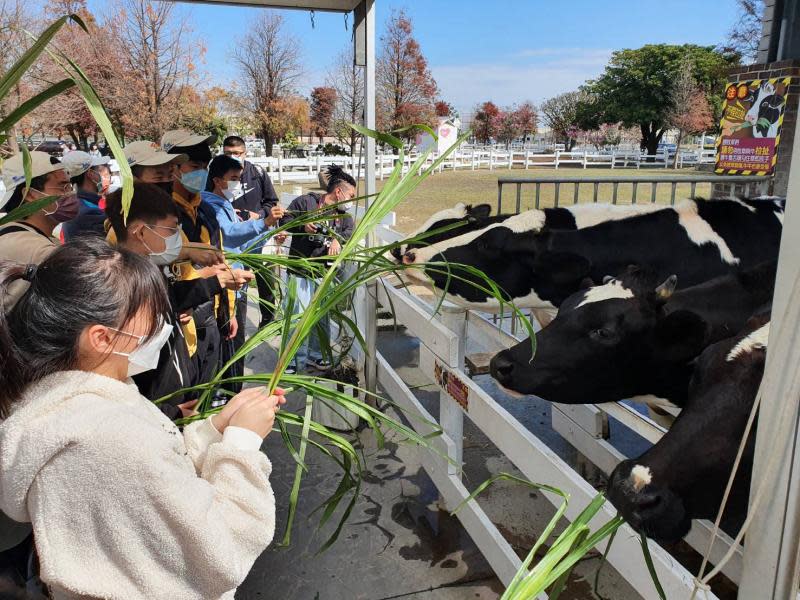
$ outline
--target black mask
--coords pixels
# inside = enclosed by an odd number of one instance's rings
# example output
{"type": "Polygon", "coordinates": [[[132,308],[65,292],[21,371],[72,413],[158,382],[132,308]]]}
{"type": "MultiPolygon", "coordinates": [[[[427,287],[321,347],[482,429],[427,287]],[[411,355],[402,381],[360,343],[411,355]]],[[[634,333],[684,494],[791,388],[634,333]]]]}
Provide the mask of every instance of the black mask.
{"type": "Polygon", "coordinates": [[[153,185],[155,185],[159,187],[165,191],[170,195],[172,194],[172,188],[173,184],[172,181],[167,181],[165,182],[158,182],[153,185]]]}

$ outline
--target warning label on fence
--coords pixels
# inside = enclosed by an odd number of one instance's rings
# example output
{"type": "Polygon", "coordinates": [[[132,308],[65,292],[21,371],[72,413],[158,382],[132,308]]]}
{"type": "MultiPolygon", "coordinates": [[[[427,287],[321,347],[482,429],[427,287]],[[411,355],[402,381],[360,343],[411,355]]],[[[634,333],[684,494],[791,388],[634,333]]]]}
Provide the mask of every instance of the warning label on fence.
{"type": "Polygon", "coordinates": [[[446,392],[466,411],[468,411],[468,386],[460,379],[436,360],[434,363],[434,374],[437,384],[446,392]]]}
{"type": "Polygon", "coordinates": [[[722,107],[722,116],[720,126],[721,133],[717,141],[716,174],[765,175],[771,173],[775,165],[786,103],[791,77],[765,80],[752,80],[728,84],[722,107]]]}

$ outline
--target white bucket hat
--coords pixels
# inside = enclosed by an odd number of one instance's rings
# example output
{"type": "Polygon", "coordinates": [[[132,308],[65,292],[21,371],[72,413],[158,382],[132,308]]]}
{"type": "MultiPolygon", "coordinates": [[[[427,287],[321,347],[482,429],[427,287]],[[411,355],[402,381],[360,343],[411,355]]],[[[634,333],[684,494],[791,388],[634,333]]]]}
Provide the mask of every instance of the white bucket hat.
{"type": "Polygon", "coordinates": [[[163,135],[161,141],[161,146],[164,151],[168,152],[175,147],[188,147],[203,143],[211,144],[216,139],[216,135],[208,135],[196,134],[188,130],[181,129],[167,131],[163,135]]]}
{"type": "Polygon", "coordinates": [[[64,155],[61,161],[64,169],[69,177],[72,178],[84,173],[93,167],[110,164],[110,158],[106,156],[94,157],[87,153],[82,151],[71,151],[64,155]]]}
{"type": "Polygon", "coordinates": [[[141,166],[157,166],[173,162],[173,163],[180,164],[188,160],[188,156],[184,154],[169,154],[161,149],[157,143],[145,140],[141,140],[126,145],[123,149],[125,155],[130,166],[138,165],[141,166]]]}
{"type": "MultiPolygon", "coordinates": [[[[25,183],[25,176],[22,153],[19,153],[4,161],[0,170],[2,174],[2,178],[0,188],[0,207],[3,207],[9,199],[18,185],[25,183]]],[[[37,151],[30,151],[31,165],[31,178],[38,177],[56,171],[64,169],[60,161],[49,154],[45,152],[37,151]]]]}
{"type": "MultiPolygon", "coordinates": [[[[20,184],[24,184],[25,180],[25,176],[22,153],[19,153],[4,161],[2,167],[2,175],[3,181],[7,190],[12,190],[20,184]]],[[[34,178],[59,170],[64,169],[64,165],[54,157],[51,162],[51,155],[45,152],[37,151],[30,151],[31,165],[31,177],[34,178]]]]}

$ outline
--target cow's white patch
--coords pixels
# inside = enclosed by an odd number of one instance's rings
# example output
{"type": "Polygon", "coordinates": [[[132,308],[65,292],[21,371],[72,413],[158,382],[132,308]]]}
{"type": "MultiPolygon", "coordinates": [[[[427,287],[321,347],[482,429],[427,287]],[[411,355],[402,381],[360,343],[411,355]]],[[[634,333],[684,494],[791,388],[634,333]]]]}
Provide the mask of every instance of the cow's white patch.
{"type": "Polygon", "coordinates": [[[775,210],[774,213],[775,216],[778,220],[782,228],[784,224],[784,212],[782,208],[778,209],[780,210],[775,210]]]}
{"type": "Polygon", "coordinates": [[[640,215],[667,209],[668,207],[662,205],[650,204],[614,205],[612,204],[580,204],[566,207],[565,207],[573,216],[575,220],[577,229],[581,229],[597,225],[604,222],[621,220],[640,215]]]}
{"type": "Polygon", "coordinates": [[[726,362],[731,362],[743,355],[748,354],[757,349],[763,349],[768,347],[768,343],[770,323],[767,323],[748,335],[737,343],[728,354],[726,358],[726,362]]]}
{"type": "Polygon", "coordinates": [[[437,212],[427,219],[424,224],[408,237],[413,237],[429,230],[437,222],[447,219],[465,219],[467,212],[465,203],[457,203],[454,207],[437,212]]]}
{"type": "Polygon", "coordinates": [[[637,464],[632,468],[630,476],[630,481],[634,491],[639,492],[644,487],[652,482],[652,474],[649,467],[637,464]]]}
{"type": "Polygon", "coordinates": [[[737,198],[730,198],[729,201],[737,204],[745,208],[751,212],[751,213],[755,213],[756,212],[756,208],[749,204],[748,204],[737,198]]]}
{"type": "Polygon", "coordinates": [[[690,240],[697,245],[712,244],[716,245],[719,250],[721,259],[727,264],[736,265],[740,262],[739,258],[735,257],[725,241],[710,225],[710,224],[699,216],[697,205],[694,201],[688,200],[673,208],[677,213],[679,218],[679,222],[684,228],[690,240]]]}
{"type": "Polygon", "coordinates": [[[633,291],[624,287],[620,281],[614,279],[603,285],[589,288],[585,291],[583,300],[576,306],[576,309],[585,305],[611,299],[626,299],[634,297],[633,291]]]}
{"type": "Polygon", "coordinates": [[[541,230],[545,221],[545,212],[538,210],[530,210],[509,217],[501,222],[492,224],[482,229],[476,230],[424,247],[413,250],[414,256],[413,264],[417,264],[427,262],[437,255],[449,249],[466,245],[491,229],[505,227],[516,233],[521,233],[530,231],[537,232],[541,230]]]}

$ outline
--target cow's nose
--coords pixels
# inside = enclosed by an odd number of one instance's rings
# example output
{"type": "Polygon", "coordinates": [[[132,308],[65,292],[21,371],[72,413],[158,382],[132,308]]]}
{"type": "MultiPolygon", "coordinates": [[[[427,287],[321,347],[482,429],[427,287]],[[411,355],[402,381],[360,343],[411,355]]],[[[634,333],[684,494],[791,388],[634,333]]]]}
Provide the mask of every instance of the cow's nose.
{"type": "Polygon", "coordinates": [[[514,363],[502,352],[495,355],[490,362],[490,371],[492,376],[500,383],[506,383],[511,379],[514,369],[514,363]]]}
{"type": "Polygon", "coordinates": [[[404,264],[409,265],[414,263],[416,259],[416,257],[415,253],[411,251],[408,251],[403,255],[402,260],[404,264]]]}

